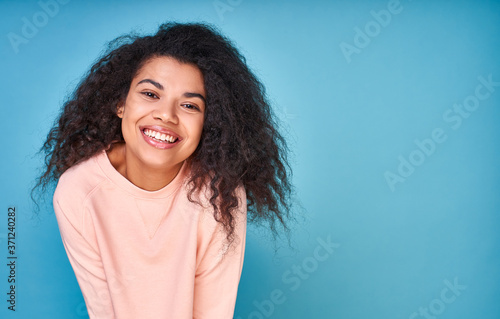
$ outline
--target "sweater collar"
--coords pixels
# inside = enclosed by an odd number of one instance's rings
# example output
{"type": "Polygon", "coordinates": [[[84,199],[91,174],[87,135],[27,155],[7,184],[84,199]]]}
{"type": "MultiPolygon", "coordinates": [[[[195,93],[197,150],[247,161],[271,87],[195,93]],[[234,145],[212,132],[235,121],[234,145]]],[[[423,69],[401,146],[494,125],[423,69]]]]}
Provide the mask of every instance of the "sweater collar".
{"type": "Polygon", "coordinates": [[[168,184],[159,190],[153,191],[148,191],[140,188],[133,184],[116,170],[111,163],[107,155],[106,150],[104,150],[95,157],[96,161],[99,166],[108,179],[113,183],[130,194],[135,197],[148,199],[168,197],[177,191],[184,182],[186,178],[186,169],[187,165],[185,160],[184,162],[175,178],[168,184]]]}

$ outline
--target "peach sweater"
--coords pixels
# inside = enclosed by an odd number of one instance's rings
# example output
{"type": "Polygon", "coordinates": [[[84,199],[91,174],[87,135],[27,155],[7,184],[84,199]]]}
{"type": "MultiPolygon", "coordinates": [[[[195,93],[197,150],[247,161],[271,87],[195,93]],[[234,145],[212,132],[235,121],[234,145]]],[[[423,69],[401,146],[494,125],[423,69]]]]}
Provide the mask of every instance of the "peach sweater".
{"type": "Polygon", "coordinates": [[[97,155],[67,170],[60,178],[54,196],[54,208],[64,246],[82,292],[90,318],[145,319],[187,319],[196,318],[219,319],[232,318],[243,263],[246,228],[246,198],[243,186],[237,189],[240,205],[236,218],[237,222],[235,233],[237,237],[228,250],[225,240],[225,234],[220,223],[216,222],[205,198],[202,202],[203,207],[188,200],[186,189],[187,166],[183,165],[179,173],[171,183],[157,191],[146,191],[137,187],[116,171],[104,151],[97,155]]]}

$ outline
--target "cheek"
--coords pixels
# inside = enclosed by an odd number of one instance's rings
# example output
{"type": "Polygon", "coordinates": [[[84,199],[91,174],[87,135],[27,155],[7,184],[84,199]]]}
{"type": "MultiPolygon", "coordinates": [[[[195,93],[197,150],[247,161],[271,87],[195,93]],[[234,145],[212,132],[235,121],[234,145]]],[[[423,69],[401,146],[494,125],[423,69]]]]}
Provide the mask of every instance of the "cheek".
{"type": "Polygon", "coordinates": [[[184,126],[187,133],[191,140],[192,139],[198,139],[201,135],[202,129],[203,131],[204,120],[203,115],[198,116],[194,116],[190,115],[191,116],[182,117],[181,115],[180,122],[184,122],[184,126]]]}
{"type": "Polygon", "coordinates": [[[125,142],[129,141],[130,143],[130,140],[135,133],[135,121],[131,118],[130,113],[131,112],[125,112],[123,117],[122,118],[121,129],[125,142]]]}
{"type": "Polygon", "coordinates": [[[199,141],[201,140],[202,130],[203,132],[203,127],[204,123],[203,118],[201,120],[197,121],[196,126],[196,132],[197,140],[199,141]]]}

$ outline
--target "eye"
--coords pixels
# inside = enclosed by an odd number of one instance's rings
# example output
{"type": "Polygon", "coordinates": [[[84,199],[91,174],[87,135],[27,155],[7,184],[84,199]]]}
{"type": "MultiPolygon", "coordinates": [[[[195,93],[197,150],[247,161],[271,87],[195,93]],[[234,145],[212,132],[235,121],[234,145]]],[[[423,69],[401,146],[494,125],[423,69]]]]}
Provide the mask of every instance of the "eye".
{"type": "Polygon", "coordinates": [[[180,104],[185,108],[191,110],[198,110],[198,111],[200,110],[197,106],[193,104],[186,103],[184,104],[180,104]]]}
{"type": "Polygon", "coordinates": [[[142,92],[140,93],[150,98],[157,99],[158,99],[158,97],[155,93],[148,91],[144,91],[146,92],[142,92]]]}

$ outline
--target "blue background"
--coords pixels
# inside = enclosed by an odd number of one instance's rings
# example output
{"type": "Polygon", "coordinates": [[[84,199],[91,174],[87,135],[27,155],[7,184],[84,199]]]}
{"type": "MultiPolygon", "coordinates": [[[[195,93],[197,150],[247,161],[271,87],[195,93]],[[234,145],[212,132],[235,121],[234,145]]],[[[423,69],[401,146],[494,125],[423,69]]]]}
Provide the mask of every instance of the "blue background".
{"type": "Polygon", "coordinates": [[[500,1],[446,1],[402,0],[393,6],[393,1],[252,1],[248,0],[192,1],[65,1],[44,14],[43,5],[52,1],[10,1],[0,1],[1,69],[1,155],[0,282],[0,318],[88,318],[83,299],[60,238],[57,223],[50,206],[43,207],[37,219],[31,219],[34,209],[28,194],[42,161],[35,156],[65,99],[111,39],[134,30],[144,34],[154,32],[160,23],[168,21],[203,21],[215,24],[236,44],[265,85],[294,152],[292,160],[297,197],[304,209],[294,211],[302,216],[292,227],[292,251],[283,240],[273,244],[268,233],[254,227],[249,228],[245,261],[234,318],[425,318],[425,314],[439,318],[500,318],[500,256],[499,252],[500,200],[500,87],[497,83],[487,88],[478,78],[500,82],[500,1]],[[16,206],[17,303],[15,313],[7,310],[7,209],[16,206]],[[453,108],[466,102],[472,111],[457,113],[453,108]],[[37,20],[36,31],[22,26],[37,20]],[[14,36],[25,38],[23,43],[11,43],[14,36]],[[327,250],[320,242],[334,242],[327,250]],[[442,135],[432,140],[435,129],[442,135]]]}

